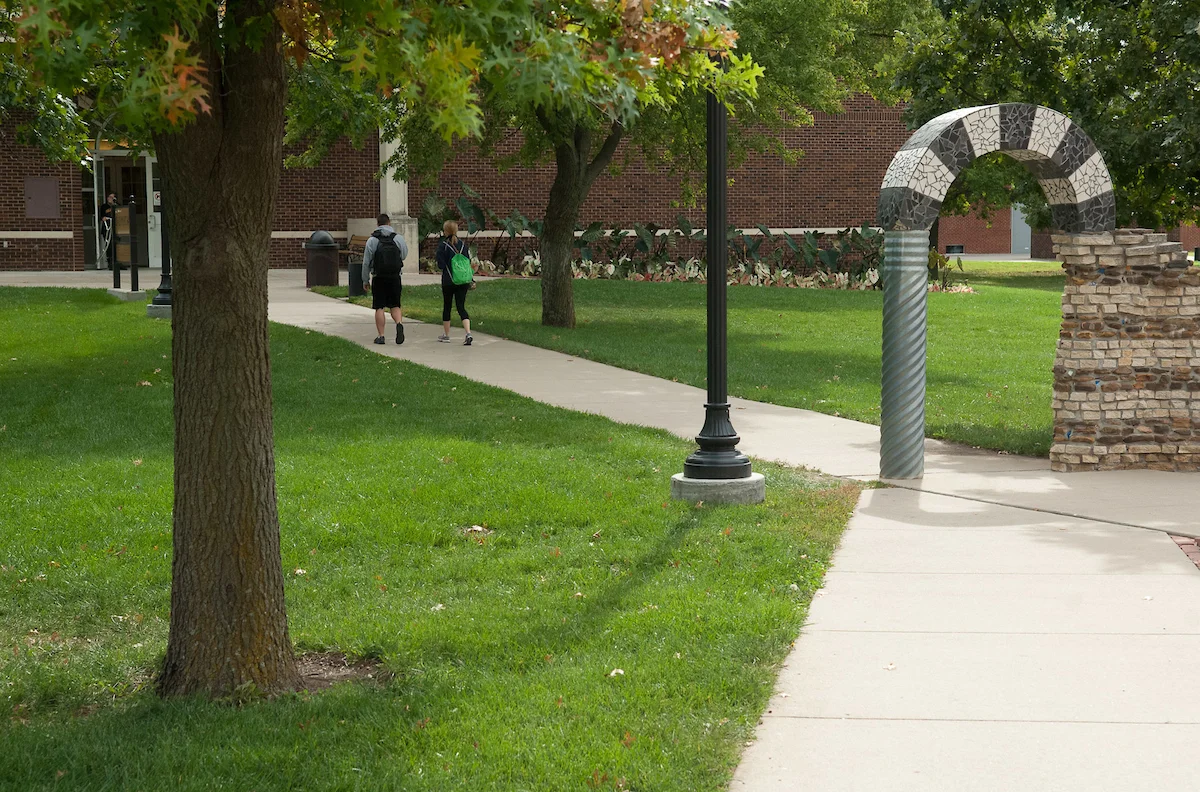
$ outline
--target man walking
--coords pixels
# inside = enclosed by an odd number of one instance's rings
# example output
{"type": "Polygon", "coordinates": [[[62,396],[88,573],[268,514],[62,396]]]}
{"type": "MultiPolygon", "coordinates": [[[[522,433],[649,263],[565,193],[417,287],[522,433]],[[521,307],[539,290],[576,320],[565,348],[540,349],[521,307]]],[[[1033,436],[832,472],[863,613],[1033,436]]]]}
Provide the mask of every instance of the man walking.
{"type": "Polygon", "coordinates": [[[390,217],[386,214],[380,214],[377,218],[378,226],[365,244],[362,268],[362,278],[365,289],[372,294],[372,304],[375,311],[375,322],[377,333],[374,343],[385,344],[385,310],[389,310],[396,325],[396,344],[404,343],[404,331],[402,321],[401,296],[402,289],[401,274],[404,260],[407,256],[408,250],[405,240],[390,224],[390,217]],[[370,276],[374,271],[374,279],[370,276]]]}

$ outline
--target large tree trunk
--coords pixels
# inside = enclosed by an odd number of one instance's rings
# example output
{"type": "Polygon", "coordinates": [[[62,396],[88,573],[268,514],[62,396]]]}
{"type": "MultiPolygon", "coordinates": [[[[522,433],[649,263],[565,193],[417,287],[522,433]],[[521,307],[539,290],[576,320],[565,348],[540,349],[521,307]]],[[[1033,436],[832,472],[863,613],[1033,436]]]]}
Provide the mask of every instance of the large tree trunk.
{"type": "MultiPolygon", "coordinates": [[[[612,160],[624,131],[620,124],[614,124],[593,159],[591,131],[579,126],[575,127],[569,140],[560,143],[555,149],[556,171],[544,220],[541,245],[542,325],[570,328],[576,326],[571,265],[574,248],[574,234],[580,210],[594,181],[612,160]]],[[[549,130],[553,129],[551,122],[543,118],[542,124],[549,130]]]]}
{"type": "MultiPolygon", "coordinates": [[[[279,30],[272,17],[266,17],[268,32],[258,49],[228,45],[222,54],[216,49],[216,23],[200,40],[210,79],[213,110],[179,131],[154,136],[163,177],[170,246],[174,258],[173,359],[175,382],[174,543],[169,642],[159,686],[161,695],[227,696],[242,687],[271,695],[300,685],[287,628],[276,495],[267,306],[268,249],[281,167],[286,82],[279,30]]],[[[226,27],[230,18],[262,14],[262,3],[226,3],[226,27]]]]}

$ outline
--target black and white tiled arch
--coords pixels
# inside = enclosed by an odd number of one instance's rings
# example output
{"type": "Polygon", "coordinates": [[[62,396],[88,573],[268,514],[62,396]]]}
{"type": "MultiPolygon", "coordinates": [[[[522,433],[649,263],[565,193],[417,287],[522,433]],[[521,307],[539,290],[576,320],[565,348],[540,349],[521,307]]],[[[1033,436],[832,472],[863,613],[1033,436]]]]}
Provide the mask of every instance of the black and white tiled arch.
{"type": "Polygon", "coordinates": [[[960,109],[937,117],[920,128],[897,153],[885,175],[878,206],[877,223],[886,230],[929,230],[938,216],[942,202],[957,175],[976,158],[998,150],[1023,163],[1037,178],[1052,209],[1053,224],[1062,232],[1079,233],[1107,231],[1115,229],[1115,205],[1111,177],[1102,156],[1088,135],[1064,115],[1048,108],[1026,104],[1010,103],[960,109]]]}

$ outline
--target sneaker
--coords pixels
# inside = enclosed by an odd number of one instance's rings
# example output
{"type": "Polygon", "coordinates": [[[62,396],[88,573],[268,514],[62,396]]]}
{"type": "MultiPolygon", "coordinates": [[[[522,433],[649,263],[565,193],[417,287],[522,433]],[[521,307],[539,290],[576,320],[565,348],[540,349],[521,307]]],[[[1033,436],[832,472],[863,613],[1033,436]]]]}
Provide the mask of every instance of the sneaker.
{"type": "Polygon", "coordinates": [[[440,342],[448,342],[451,340],[449,335],[444,334],[440,334],[437,339],[440,342]]]}
{"type": "Polygon", "coordinates": [[[464,341],[464,346],[468,346],[472,345],[473,341],[473,335],[467,334],[464,341]]]}
{"type": "Polygon", "coordinates": [[[397,324],[396,329],[396,344],[403,344],[405,339],[404,329],[402,324],[397,324]]]}
{"type": "Polygon", "coordinates": [[[376,338],[375,337],[374,343],[377,344],[381,344],[381,345],[386,343],[386,340],[384,336],[380,336],[376,338]]]}

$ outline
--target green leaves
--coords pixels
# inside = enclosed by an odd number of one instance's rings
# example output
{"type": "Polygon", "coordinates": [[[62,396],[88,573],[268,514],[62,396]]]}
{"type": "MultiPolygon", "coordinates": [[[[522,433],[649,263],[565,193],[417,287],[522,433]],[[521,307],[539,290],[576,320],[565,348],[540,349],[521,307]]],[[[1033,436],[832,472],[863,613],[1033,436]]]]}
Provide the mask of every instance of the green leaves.
{"type": "MultiPolygon", "coordinates": [[[[1156,227],[1196,218],[1200,199],[1200,184],[1195,165],[1200,159],[1200,104],[1195,101],[1200,78],[1200,36],[1193,35],[1200,16],[1200,3],[1190,0],[1111,3],[1100,0],[943,0],[936,4],[943,15],[939,23],[912,40],[899,79],[914,94],[909,116],[915,125],[955,107],[1017,100],[1048,106],[1069,116],[1091,136],[1104,155],[1115,183],[1119,223],[1156,227]]],[[[1036,226],[1050,222],[1044,201],[1034,180],[1007,164],[991,162],[971,167],[948,199],[952,206],[1022,204],[1036,226]]]]}

